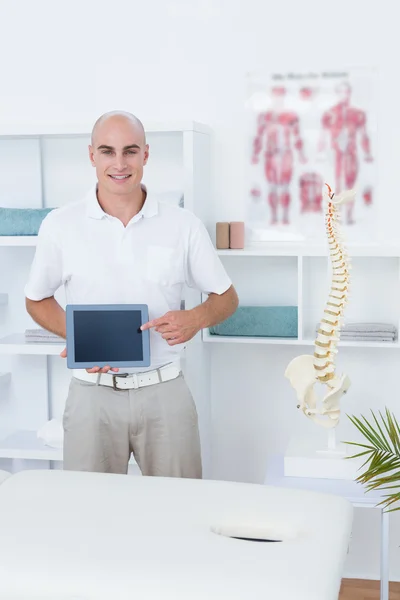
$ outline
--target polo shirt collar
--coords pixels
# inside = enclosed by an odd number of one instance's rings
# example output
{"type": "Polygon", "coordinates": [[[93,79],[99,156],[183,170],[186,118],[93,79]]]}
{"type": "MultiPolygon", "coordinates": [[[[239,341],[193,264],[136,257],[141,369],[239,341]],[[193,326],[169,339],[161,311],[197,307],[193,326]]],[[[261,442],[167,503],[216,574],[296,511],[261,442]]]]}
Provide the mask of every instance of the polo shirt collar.
{"type": "MultiPolygon", "coordinates": [[[[97,185],[95,185],[88,194],[86,199],[87,209],[87,214],[90,218],[101,219],[108,216],[103,210],[100,205],[97,198],[97,185]]],[[[147,193],[143,207],[135,217],[138,219],[142,217],[149,218],[158,214],[158,203],[155,198],[148,194],[147,188],[142,183],[142,187],[147,193]]]]}

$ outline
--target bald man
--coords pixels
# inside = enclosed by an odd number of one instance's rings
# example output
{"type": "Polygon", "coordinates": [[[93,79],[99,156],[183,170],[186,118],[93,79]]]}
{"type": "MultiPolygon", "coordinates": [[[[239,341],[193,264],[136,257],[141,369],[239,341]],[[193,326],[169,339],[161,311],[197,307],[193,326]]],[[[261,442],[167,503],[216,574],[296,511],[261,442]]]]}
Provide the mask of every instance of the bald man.
{"type": "MultiPolygon", "coordinates": [[[[119,473],[126,473],[132,452],[143,475],[202,478],[201,449],[196,406],[181,370],[181,354],[187,343],[202,329],[216,324],[228,318],[238,307],[238,296],[220,261],[202,222],[189,211],[157,200],[142,182],[144,169],[149,159],[149,150],[143,125],[137,117],[127,112],[114,111],[102,115],[93,127],[89,149],[89,159],[96,172],[97,183],[83,199],[51,211],[43,221],[38,236],[36,251],[25,291],[27,311],[38,325],[62,337],[66,337],[66,313],[53,296],[62,285],[65,289],[67,304],[103,304],[146,303],[149,308],[149,321],[141,328],[150,330],[151,364],[148,368],[93,367],[73,371],[63,416],[64,438],[64,469],[119,473]],[[182,291],[185,284],[209,295],[205,302],[189,310],[180,310],[182,291]]],[[[66,357],[66,348],[60,355],[66,357]]]]}

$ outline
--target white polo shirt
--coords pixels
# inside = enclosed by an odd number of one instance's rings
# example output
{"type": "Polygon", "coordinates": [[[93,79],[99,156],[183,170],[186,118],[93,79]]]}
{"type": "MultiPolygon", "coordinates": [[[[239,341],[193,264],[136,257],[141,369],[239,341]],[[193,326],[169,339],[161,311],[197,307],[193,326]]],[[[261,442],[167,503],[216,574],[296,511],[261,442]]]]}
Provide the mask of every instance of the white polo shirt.
{"type": "MultiPolygon", "coordinates": [[[[166,312],[180,309],[183,289],[185,284],[204,293],[223,293],[231,286],[231,282],[218,256],[205,227],[197,216],[185,209],[158,201],[148,193],[142,209],[125,227],[120,220],[105,213],[99,205],[95,186],[83,200],[53,210],[44,219],[39,230],[36,250],[25,292],[27,298],[37,301],[53,296],[59,287],[64,286],[67,304],[112,304],[143,303],[149,306],[149,320],[163,316],[166,312]]],[[[150,329],[151,370],[179,358],[185,344],[169,346],[159,333],[150,329]]],[[[147,369],[124,369],[124,372],[142,371],[147,369]]]]}

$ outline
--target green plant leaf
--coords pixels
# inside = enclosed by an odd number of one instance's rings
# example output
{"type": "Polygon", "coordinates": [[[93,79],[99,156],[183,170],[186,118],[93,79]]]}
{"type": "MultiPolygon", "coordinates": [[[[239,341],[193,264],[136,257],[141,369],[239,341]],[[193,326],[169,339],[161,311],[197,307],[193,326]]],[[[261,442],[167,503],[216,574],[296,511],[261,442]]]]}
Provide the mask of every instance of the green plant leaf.
{"type": "Polygon", "coordinates": [[[386,440],[380,438],[379,434],[377,434],[365,418],[366,417],[362,417],[366,422],[366,426],[361,420],[356,417],[350,417],[350,419],[360,432],[365,437],[369,440],[374,447],[377,448],[390,451],[390,448],[386,440]]]}
{"type": "MultiPolygon", "coordinates": [[[[346,460],[360,457],[366,455],[370,455],[371,453],[371,451],[369,450],[365,451],[364,451],[357,454],[351,455],[344,457],[346,460]]],[[[367,461],[365,462],[367,462],[371,459],[367,459],[367,461]]]]}
{"type": "Polygon", "coordinates": [[[375,447],[364,444],[357,442],[346,441],[342,443],[344,443],[349,445],[353,445],[359,447],[366,448],[373,451],[375,450],[375,447]]]}
{"type": "MultiPolygon", "coordinates": [[[[393,494],[385,496],[387,498],[386,500],[382,500],[377,506],[383,506],[386,508],[390,506],[396,502],[400,502],[400,493],[396,493],[398,494],[393,494]]],[[[391,510],[399,510],[400,506],[398,507],[391,510]]]]}
{"type": "Polygon", "coordinates": [[[396,502],[400,502],[400,426],[395,416],[386,407],[383,415],[379,410],[379,419],[371,409],[372,420],[368,421],[365,417],[347,416],[365,439],[367,443],[349,441],[344,443],[350,446],[356,446],[361,451],[345,458],[352,459],[363,457],[367,457],[359,470],[363,472],[356,478],[357,482],[364,485],[367,491],[378,490],[397,490],[392,493],[384,496],[378,506],[382,506],[388,511],[400,510],[400,506],[392,507],[396,502]]]}
{"type": "MultiPolygon", "coordinates": [[[[386,449],[389,453],[391,451],[391,447],[390,446],[387,442],[385,438],[385,436],[373,411],[371,410],[372,415],[375,422],[378,428],[381,435],[381,439],[383,440],[386,447],[386,449]]],[[[382,418],[381,412],[380,414],[381,418],[382,418]]],[[[383,420],[384,424],[385,426],[385,422],[383,420]]]]}
{"type": "Polygon", "coordinates": [[[394,414],[391,416],[393,416],[394,422],[395,423],[397,432],[400,438],[400,427],[394,414]]]}
{"type": "Polygon", "coordinates": [[[386,420],[385,420],[380,411],[380,415],[383,422],[389,438],[393,445],[393,450],[394,449],[396,448],[395,444],[393,444],[393,439],[392,441],[393,434],[390,419],[390,415],[388,415],[388,412],[386,408],[386,420]]]}
{"type": "Polygon", "coordinates": [[[363,482],[367,482],[374,479],[384,482],[383,481],[389,480],[391,476],[390,473],[392,473],[392,477],[394,477],[394,480],[398,480],[398,474],[393,475],[393,471],[399,468],[399,465],[397,463],[393,465],[390,464],[388,468],[385,464],[379,465],[374,468],[369,467],[366,472],[365,472],[358,478],[361,479],[362,477],[363,482]]]}
{"type": "Polygon", "coordinates": [[[385,485],[389,483],[399,482],[399,472],[397,471],[391,475],[385,477],[381,477],[377,478],[375,482],[368,485],[378,485],[380,486],[385,485]]]}
{"type": "Polygon", "coordinates": [[[389,428],[390,430],[390,438],[396,453],[399,453],[400,449],[400,438],[398,433],[393,419],[391,415],[387,409],[386,408],[389,428]]]}

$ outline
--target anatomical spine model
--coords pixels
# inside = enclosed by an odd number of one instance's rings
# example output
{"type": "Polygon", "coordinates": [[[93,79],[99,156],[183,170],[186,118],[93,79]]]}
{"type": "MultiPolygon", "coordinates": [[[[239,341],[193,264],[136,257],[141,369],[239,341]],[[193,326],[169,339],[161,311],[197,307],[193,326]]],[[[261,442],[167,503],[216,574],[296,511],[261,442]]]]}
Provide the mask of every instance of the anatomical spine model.
{"type": "Polygon", "coordinates": [[[287,367],[285,375],[297,393],[298,407],[307,417],[323,427],[332,428],[338,424],[340,415],[340,399],[350,386],[350,381],[347,375],[336,375],[334,360],[337,351],[336,347],[340,337],[340,331],[344,310],[348,300],[349,282],[349,260],[343,245],[340,231],[338,207],[345,202],[353,201],[355,194],[352,190],[343,192],[336,197],[328,185],[329,192],[325,195],[327,201],[325,222],[332,268],[331,285],[323,316],[318,329],[314,347],[314,355],[301,355],[292,360],[287,367]],[[314,387],[316,383],[322,384],[328,388],[321,402],[322,408],[317,407],[317,397],[314,387]]]}

